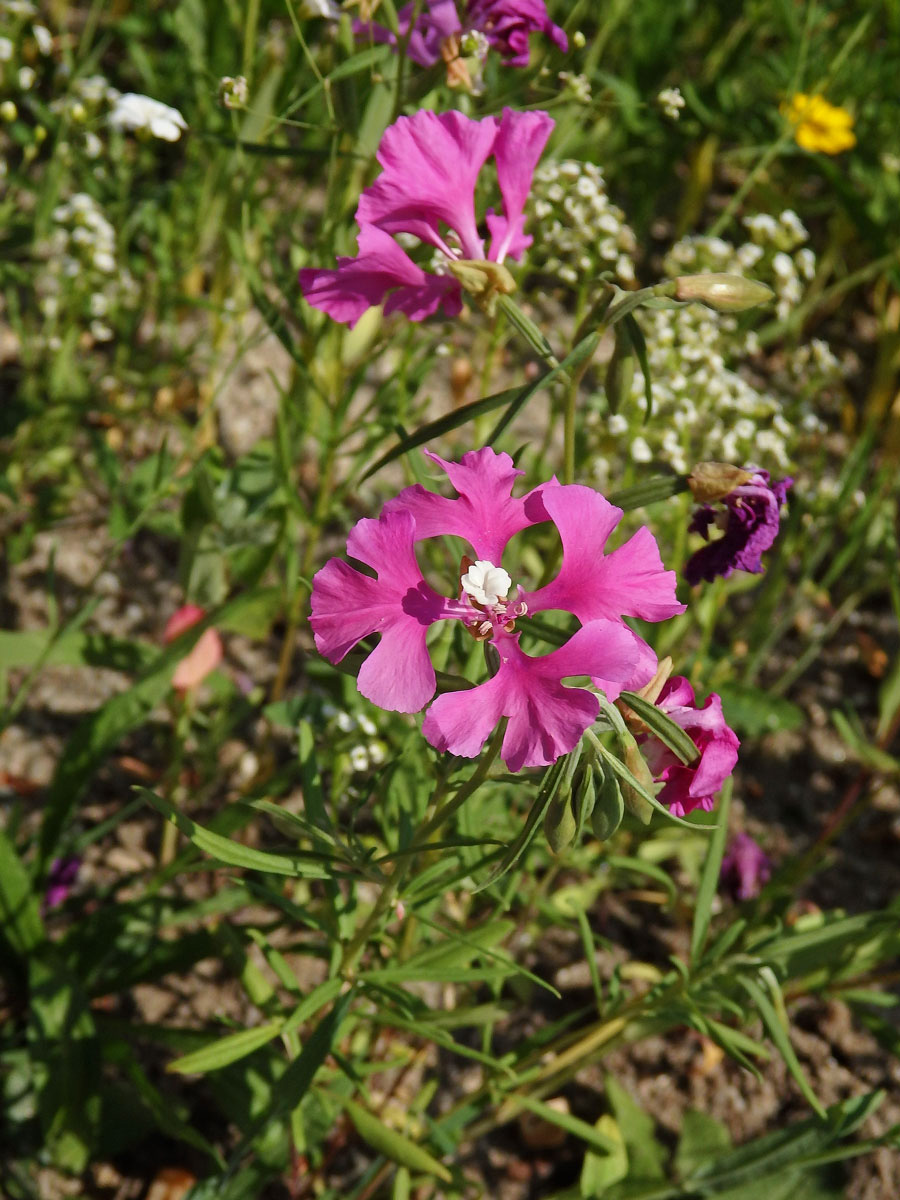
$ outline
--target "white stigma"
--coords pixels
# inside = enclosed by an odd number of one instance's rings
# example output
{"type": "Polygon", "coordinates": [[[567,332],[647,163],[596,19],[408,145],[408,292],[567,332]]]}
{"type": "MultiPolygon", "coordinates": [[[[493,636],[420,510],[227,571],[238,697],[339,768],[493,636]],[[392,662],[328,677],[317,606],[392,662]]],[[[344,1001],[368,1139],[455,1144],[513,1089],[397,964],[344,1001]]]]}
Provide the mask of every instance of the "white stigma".
{"type": "Polygon", "coordinates": [[[503,568],[497,567],[487,560],[478,560],[469,566],[468,571],[460,578],[463,591],[479,604],[489,607],[494,607],[501,601],[506,601],[512,582],[510,576],[503,568]]]}

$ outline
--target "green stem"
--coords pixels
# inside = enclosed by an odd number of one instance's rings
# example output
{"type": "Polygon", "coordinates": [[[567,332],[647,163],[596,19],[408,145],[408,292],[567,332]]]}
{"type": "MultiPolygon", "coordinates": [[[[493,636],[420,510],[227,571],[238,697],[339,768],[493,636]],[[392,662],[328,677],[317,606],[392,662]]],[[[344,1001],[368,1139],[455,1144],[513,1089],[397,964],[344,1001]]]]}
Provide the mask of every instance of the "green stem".
{"type": "MultiPolygon", "coordinates": [[[[419,829],[413,839],[412,849],[421,849],[429,839],[449,818],[485,781],[500,749],[506,725],[505,719],[497,728],[477,768],[470,778],[462,783],[451,798],[439,806],[419,829]]],[[[369,916],[343,951],[340,968],[342,973],[352,972],[371,935],[376,931],[409,873],[416,856],[410,854],[404,862],[398,864],[383,888],[369,916]]]]}

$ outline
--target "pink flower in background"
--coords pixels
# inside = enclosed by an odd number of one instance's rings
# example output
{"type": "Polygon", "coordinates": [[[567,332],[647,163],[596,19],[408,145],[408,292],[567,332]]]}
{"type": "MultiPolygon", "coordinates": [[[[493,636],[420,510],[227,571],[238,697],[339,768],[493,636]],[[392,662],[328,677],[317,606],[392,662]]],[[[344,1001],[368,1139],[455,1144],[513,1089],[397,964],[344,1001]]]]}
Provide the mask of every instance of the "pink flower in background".
{"type": "Polygon", "coordinates": [[[675,816],[683,816],[698,807],[708,811],[713,808],[714,797],[733,770],[738,758],[739,739],[725,721],[719,695],[711,694],[702,708],[696,706],[693,688],[685,678],[677,676],[667,680],[655,704],[694,740],[700,756],[691,766],[685,764],[652,734],[641,740],[643,753],[656,781],[665,784],[657,797],[675,816]]]}
{"type": "Polygon", "coordinates": [[[81,859],[74,856],[53,859],[47,880],[47,884],[42,906],[43,913],[59,906],[67,899],[74,886],[81,867],[81,859]]]}
{"type": "Polygon", "coordinates": [[[708,542],[689,558],[684,569],[685,578],[692,586],[703,580],[711,582],[718,576],[728,578],[736,569],[751,573],[763,573],[761,555],[772,546],[779,531],[781,507],[793,482],[790,478],[771,484],[768,471],[746,468],[753,473],[748,483],[735,487],[722,501],[725,507],[717,511],[709,504],[704,504],[694,512],[688,531],[702,534],[708,542]],[[715,526],[723,530],[723,536],[710,542],[709,531],[715,526]]]}
{"type": "Polygon", "coordinates": [[[771,862],[756,841],[749,834],[741,833],[734,836],[721,863],[720,881],[723,887],[737,900],[748,900],[758,895],[762,887],[771,876],[771,862]]]}
{"type": "Polygon", "coordinates": [[[443,308],[448,317],[460,313],[463,291],[448,267],[462,258],[501,264],[507,257],[518,258],[533,240],[524,233],[524,211],[534,170],[555,122],[544,112],[519,113],[505,108],[501,118],[470,119],[456,111],[439,114],[426,110],[399,119],[384,132],[376,158],[383,172],[361,195],[356,215],[360,230],[356,257],[339,257],[337,268],[303,268],[298,275],[306,301],[335,319],[353,326],[368,307],[384,303],[386,314],[399,310],[417,322],[443,308]],[[486,248],[475,212],[475,189],[481,170],[493,156],[503,211],[499,214],[490,209],[483,216],[491,240],[486,248]],[[393,238],[398,234],[410,234],[434,251],[430,270],[422,269],[393,238]]]}
{"type": "Polygon", "coordinates": [[[675,573],[663,570],[654,539],[644,528],[611,555],[604,554],[605,542],[623,514],[590,488],[549,482],[517,498],[511,494],[518,472],[509,456],[486,448],[468,453],[456,464],[425,451],[447,474],[458,496],[450,499],[418,485],[407,488],[386,505],[379,519],[361,519],[348,537],[347,553],[376,572],[375,579],[335,558],[314,576],[310,619],[319,652],[338,663],[362,638],[377,633],[381,639],[360,666],[358,690],[379,707],[401,712],[417,712],[433,698],[437,681],[426,643],[429,628],[438,621],[461,620],[474,638],[492,643],[499,666],[493,677],[471,689],[439,695],[431,704],[422,727],[425,738],[439,750],[474,758],[502,716],[509,719],[501,753],[511,770],[548,764],[570,751],[599,713],[597,695],[583,687],[565,687],[563,679],[586,675],[613,700],[626,687],[640,687],[652,677],[657,663],[651,648],[624,624],[626,614],[659,620],[684,610],[675,599],[675,573]],[[518,531],[549,520],[558,528],[564,546],[563,566],[553,583],[531,594],[517,588],[501,562],[508,542],[518,531]],[[467,540],[475,558],[464,558],[457,578],[448,581],[449,599],[424,581],[415,553],[418,540],[453,534],[467,540]],[[521,650],[516,621],[525,614],[563,608],[577,615],[582,625],[562,647],[536,658],[521,650]]]}
{"type": "MultiPolygon", "coordinates": [[[[536,33],[547,35],[564,53],[568,48],[566,33],[549,19],[544,0],[463,0],[459,9],[453,0],[424,0],[417,21],[412,25],[415,7],[413,3],[405,4],[397,13],[400,38],[408,38],[406,55],[423,67],[432,66],[441,61],[443,48],[448,38],[471,32],[483,34],[489,44],[511,66],[526,67],[529,60],[529,34],[536,33]]],[[[396,47],[398,39],[391,30],[375,22],[356,21],[353,30],[359,36],[396,47]]]]}
{"type": "MultiPolygon", "coordinates": [[[[199,685],[220,663],[223,657],[223,648],[220,636],[215,629],[210,628],[203,632],[189,653],[177,664],[172,680],[173,687],[180,692],[186,692],[199,685]]],[[[168,644],[205,617],[205,610],[195,605],[188,604],[176,611],[168,621],[163,634],[163,643],[168,644]]]]}

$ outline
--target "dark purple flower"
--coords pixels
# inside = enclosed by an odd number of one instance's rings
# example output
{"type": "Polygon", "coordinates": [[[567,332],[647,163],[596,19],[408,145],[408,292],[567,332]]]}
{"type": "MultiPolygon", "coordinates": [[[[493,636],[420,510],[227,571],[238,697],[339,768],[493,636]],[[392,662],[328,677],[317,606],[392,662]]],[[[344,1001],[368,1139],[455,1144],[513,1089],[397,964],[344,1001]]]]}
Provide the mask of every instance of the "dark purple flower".
{"type": "Polygon", "coordinates": [[[703,580],[711,582],[718,576],[728,578],[735,569],[757,574],[763,571],[761,554],[771,547],[779,531],[780,511],[793,481],[790,477],[772,485],[768,471],[754,469],[750,481],[736,487],[722,499],[723,508],[718,510],[708,503],[695,510],[688,531],[701,534],[708,543],[690,557],[684,567],[684,576],[692,586],[703,580]],[[709,541],[710,528],[713,524],[724,530],[723,537],[709,541]]]}
{"type": "Polygon", "coordinates": [[[720,884],[737,900],[748,900],[758,895],[763,884],[769,879],[771,872],[770,861],[755,840],[749,834],[739,833],[732,841],[722,861],[720,876],[720,884]]]}
{"type": "Polygon", "coordinates": [[[81,859],[73,856],[54,859],[48,877],[46,890],[42,907],[44,912],[59,906],[66,900],[75,882],[81,866],[81,859]]]}
{"type": "MultiPolygon", "coordinates": [[[[401,38],[408,38],[406,53],[413,61],[426,68],[441,61],[446,40],[470,32],[481,33],[507,64],[516,67],[526,67],[529,60],[529,34],[536,33],[547,35],[563,52],[568,49],[566,33],[549,19],[544,0],[469,0],[458,8],[454,0],[425,0],[414,25],[415,5],[409,2],[397,11],[398,28],[401,38]]],[[[355,35],[397,47],[397,36],[376,22],[354,21],[355,35]]]]}

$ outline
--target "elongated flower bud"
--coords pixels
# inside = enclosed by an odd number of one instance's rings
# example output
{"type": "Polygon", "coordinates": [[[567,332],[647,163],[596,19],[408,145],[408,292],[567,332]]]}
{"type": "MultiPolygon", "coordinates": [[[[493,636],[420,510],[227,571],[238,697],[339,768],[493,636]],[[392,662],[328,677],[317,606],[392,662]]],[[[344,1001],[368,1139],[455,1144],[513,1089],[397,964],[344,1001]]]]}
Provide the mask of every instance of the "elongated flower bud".
{"type": "Polygon", "coordinates": [[[594,835],[601,841],[606,841],[617,831],[624,815],[624,804],[618,780],[612,773],[607,772],[602,775],[602,781],[598,790],[591,818],[591,825],[594,835]]]}
{"type": "Polygon", "coordinates": [[[675,299],[679,301],[698,301],[720,312],[740,312],[774,300],[774,291],[758,281],[730,273],[704,273],[690,276],[682,276],[675,279],[675,299]]]}
{"type": "Polygon", "coordinates": [[[710,503],[723,499],[740,486],[746,485],[752,481],[754,472],[744,468],[725,463],[715,462],[702,462],[693,466],[688,477],[688,485],[697,503],[710,503]]]}
{"type": "MultiPolygon", "coordinates": [[[[654,793],[654,782],[652,773],[634,739],[629,737],[628,741],[620,737],[623,753],[623,761],[635,779],[647,792],[654,793]]],[[[635,787],[623,779],[621,785],[623,801],[628,810],[644,824],[649,824],[653,810],[652,805],[635,787]]]]}
{"type": "Polygon", "coordinates": [[[563,794],[559,794],[551,803],[547,811],[544,822],[544,830],[549,846],[554,853],[558,853],[570,845],[575,837],[577,826],[570,802],[571,795],[568,790],[563,794]]]}

